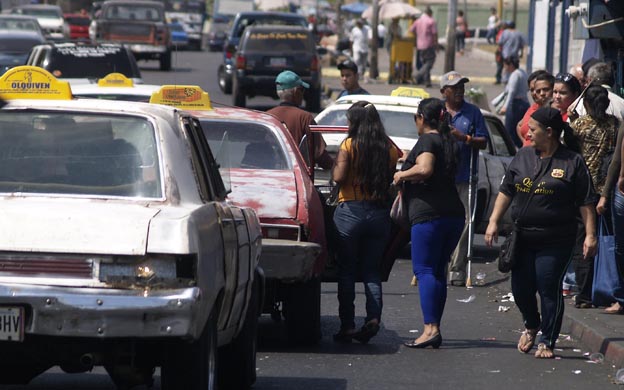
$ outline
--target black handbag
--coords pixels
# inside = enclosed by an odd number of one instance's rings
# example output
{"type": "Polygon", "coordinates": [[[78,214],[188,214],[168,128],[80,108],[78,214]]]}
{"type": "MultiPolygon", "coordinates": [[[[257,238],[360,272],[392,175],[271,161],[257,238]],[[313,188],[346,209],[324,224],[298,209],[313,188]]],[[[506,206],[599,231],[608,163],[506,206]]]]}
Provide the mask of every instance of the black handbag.
{"type": "MultiPolygon", "coordinates": [[[[506,237],[500,248],[497,264],[499,272],[506,273],[511,271],[516,264],[516,256],[519,248],[520,232],[518,225],[518,221],[525,212],[534,194],[533,187],[533,183],[529,189],[529,196],[525,203],[523,208],[514,221],[512,230],[506,237]]],[[[553,158],[551,158],[547,167],[544,173],[535,178],[532,183],[538,182],[549,169],[553,158]]]]}

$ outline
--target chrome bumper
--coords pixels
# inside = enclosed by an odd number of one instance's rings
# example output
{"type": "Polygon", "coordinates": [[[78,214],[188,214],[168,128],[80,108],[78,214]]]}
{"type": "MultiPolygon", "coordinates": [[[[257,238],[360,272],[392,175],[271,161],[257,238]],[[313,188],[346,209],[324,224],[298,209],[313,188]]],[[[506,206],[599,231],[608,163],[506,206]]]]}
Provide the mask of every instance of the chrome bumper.
{"type": "Polygon", "coordinates": [[[5,284],[0,286],[0,306],[26,307],[25,334],[73,337],[101,338],[128,337],[148,338],[153,337],[198,337],[195,323],[200,302],[200,288],[190,288],[162,290],[118,290],[90,288],[39,286],[20,284],[5,284]]]}
{"type": "Polygon", "coordinates": [[[315,243],[294,241],[290,240],[268,239],[263,238],[261,255],[259,265],[263,269],[267,279],[275,279],[288,282],[306,281],[312,277],[314,266],[321,251],[321,246],[315,243]]]}

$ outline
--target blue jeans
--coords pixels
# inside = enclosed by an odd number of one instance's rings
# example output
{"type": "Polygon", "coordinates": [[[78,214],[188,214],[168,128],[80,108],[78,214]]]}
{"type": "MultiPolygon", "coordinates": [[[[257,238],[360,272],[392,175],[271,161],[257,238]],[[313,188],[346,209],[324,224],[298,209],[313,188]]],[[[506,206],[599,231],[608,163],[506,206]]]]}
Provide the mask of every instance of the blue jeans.
{"type": "Polygon", "coordinates": [[[571,238],[567,244],[541,248],[535,248],[521,241],[520,250],[518,254],[517,264],[512,270],[511,286],[516,305],[522,314],[525,327],[529,329],[541,329],[542,333],[539,342],[546,344],[549,348],[554,349],[561,327],[564,309],[564,301],[562,293],[562,282],[572,255],[575,240],[571,238]],[[536,293],[540,294],[540,305],[542,312],[541,319],[538,307],[536,293]]]}
{"type": "Polygon", "coordinates": [[[446,270],[451,254],[457,245],[463,230],[465,221],[463,217],[440,217],[427,222],[411,225],[411,250],[413,271],[417,278],[422,312],[425,324],[440,324],[447,296],[446,270]]]}
{"type": "Polygon", "coordinates": [[[391,221],[389,215],[389,208],[379,206],[373,202],[363,201],[347,201],[339,204],[334,213],[334,221],[338,234],[338,289],[339,315],[341,323],[341,330],[355,329],[355,282],[359,273],[364,284],[366,299],[366,322],[374,319],[381,320],[382,306],[382,292],[380,266],[388,240],[391,227],[391,221]]]}
{"type": "Polygon", "coordinates": [[[624,283],[621,282],[624,280],[624,195],[616,188],[613,198],[612,213],[612,220],[615,238],[615,259],[621,283],[620,282],[619,287],[614,290],[613,295],[617,302],[624,307],[624,283]]]}

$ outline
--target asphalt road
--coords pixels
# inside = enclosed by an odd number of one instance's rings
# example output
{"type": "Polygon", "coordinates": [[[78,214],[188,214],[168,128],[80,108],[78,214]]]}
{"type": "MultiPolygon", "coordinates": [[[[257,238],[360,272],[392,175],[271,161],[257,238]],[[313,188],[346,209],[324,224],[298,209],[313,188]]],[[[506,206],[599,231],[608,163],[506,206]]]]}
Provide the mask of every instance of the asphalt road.
{"type": "MultiPolygon", "coordinates": [[[[524,390],[533,388],[554,389],[603,389],[611,386],[615,368],[605,364],[591,364],[584,354],[592,352],[582,348],[576,340],[567,338],[564,330],[554,360],[539,360],[516,351],[516,344],[522,328],[521,318],[513,302],[505,301],[504,296],[510,292],[509,278],[496,270],[492,252],[477,250],[472,274],[484,273],[483,285],[467,288],[450,287],[442,328],[444,343],[439,350],[412,350],[402,346],[403,342],[417,337],[422,328],[422,315],[419,308],[418,288],[410,286],[411,266],[409,260],[399,260],[395,265],[389,280],[384,286],[384,308],[381,332],[367,345],[334,343],[330,336],[338,330],[336,285],[328,282],[322,286],[322,322],[323,338],[318,346],[307,348],[295,348],[288,346],[284,338],[283,323],[275,323],[266,315],[261,320],[256,390],[319,390],[487,389],[524,390]]],[[[220,57],[218,53],[183,52],[174,58],[174,72],[159,72],[156,62],[140,63],[145,83],[164,84],[198,84],[208,92],[215,103],[230,103],[230,97],[219,92],[215,76],[220,57]]],[[[33,380],[29,386],[6,386],[1,389],[114,389],[113,384],[101,368],[87,374],[64,374],[56,367],[33,380]]],[[[249,101],[253,108],[269,108],[276,102],[269,98],[258,98],[249,101]]],[[[359,287],[355,311],[360,325],[363,320],[363,290],[359,287]]],[[[160,388],[157,376],[155,388],[160,388]]]]}

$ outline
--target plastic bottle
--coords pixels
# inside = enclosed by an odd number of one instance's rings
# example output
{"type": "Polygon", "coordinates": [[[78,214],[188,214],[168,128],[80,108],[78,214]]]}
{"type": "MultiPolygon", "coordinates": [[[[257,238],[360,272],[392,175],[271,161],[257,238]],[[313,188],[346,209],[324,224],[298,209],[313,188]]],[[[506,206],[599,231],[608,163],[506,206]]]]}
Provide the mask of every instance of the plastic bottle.
{"type": "Polygon", "coordinates": [[[618,384],[624,384],[624,368],[622,368],[618,370],[615,375],[615,382],[618,384]]]}
{"type": "Polygon", "coordinates": [[[594,352],[596,353],[592,353],[589,357],[589,360],[595,363],[596,363],[600,364],[604,362],[604,356],[603,354],[599,352],[594,352]]]}
{"type": "Polygon", "coordinates": [[[478,272],[475,276],[477,286],[478,285],[482,285],[485,283],[485,279],[486,275],[484,272],[478,272]]]}

